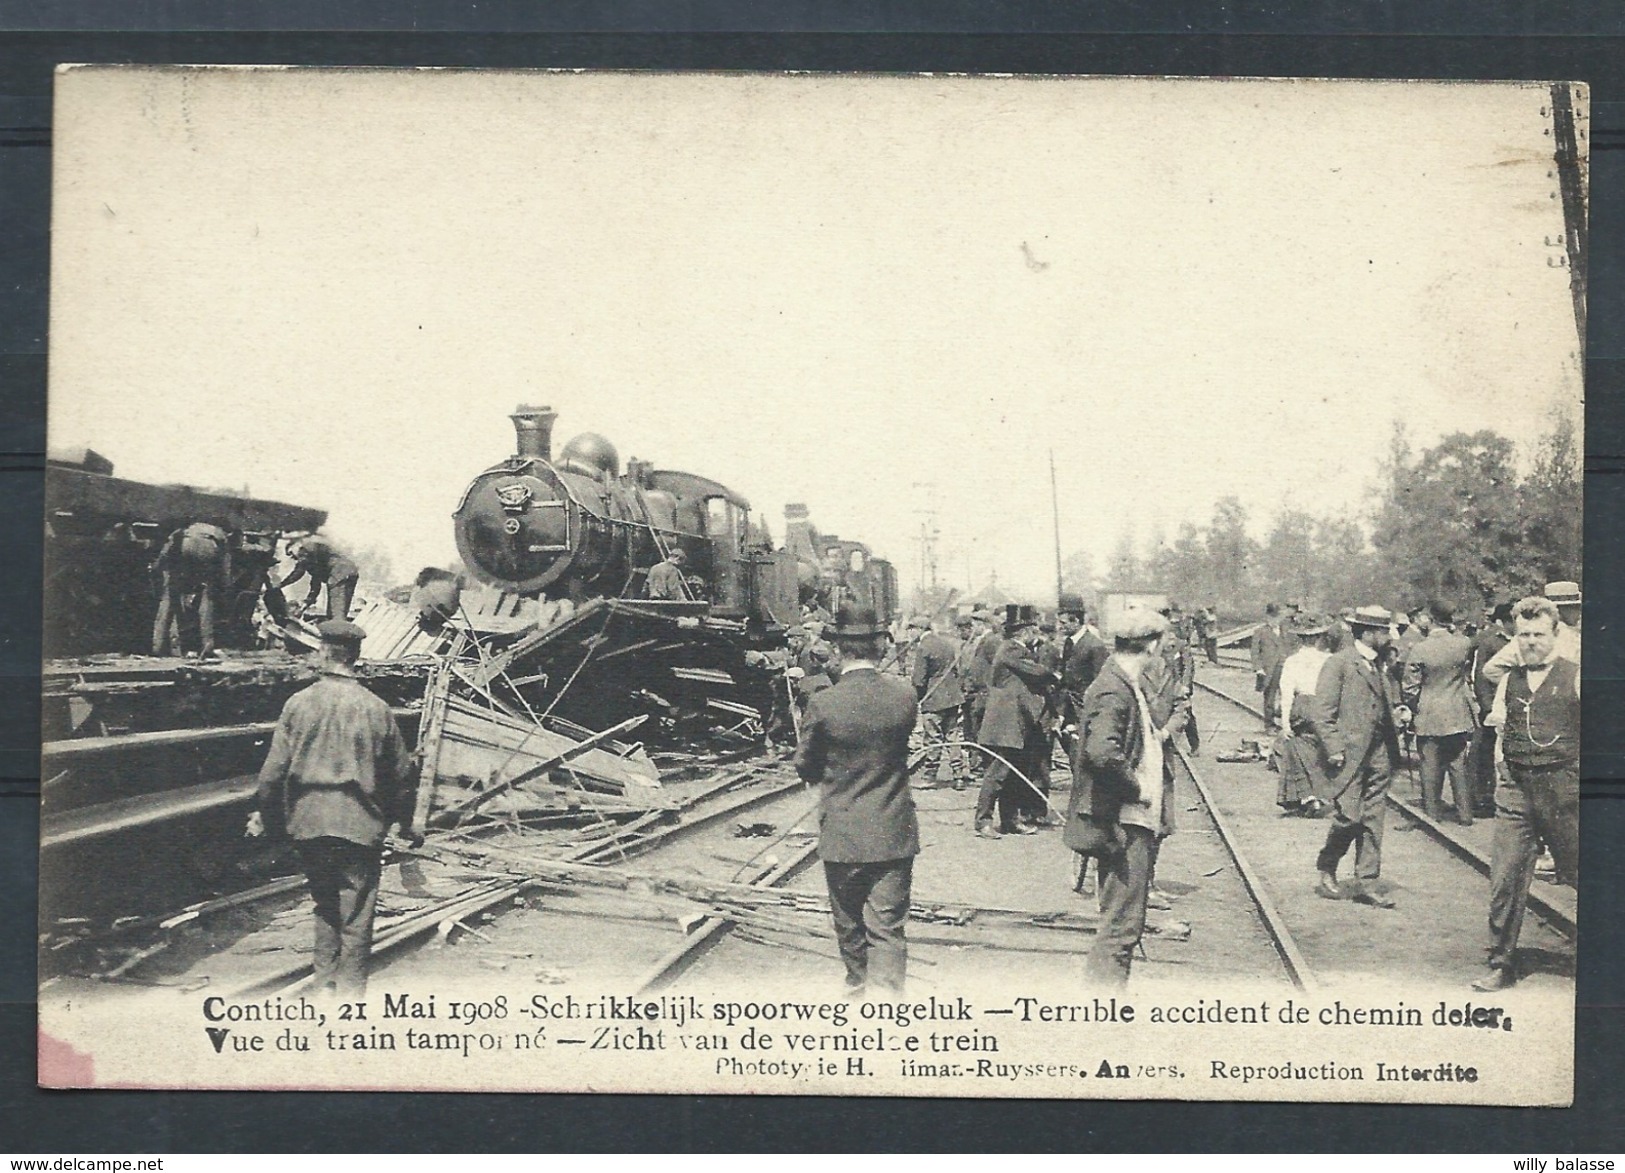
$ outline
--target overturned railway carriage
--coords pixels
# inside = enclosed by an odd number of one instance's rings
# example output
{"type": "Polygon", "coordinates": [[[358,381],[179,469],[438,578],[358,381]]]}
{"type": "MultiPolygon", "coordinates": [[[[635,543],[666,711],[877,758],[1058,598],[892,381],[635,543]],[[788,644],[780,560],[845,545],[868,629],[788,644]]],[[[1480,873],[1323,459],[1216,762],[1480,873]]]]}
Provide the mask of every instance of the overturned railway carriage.
{"type": "Polygon", "coordinates": [[[521,406],[512,416],[517,442],[515,455],[473,479],[454,513],[457,546],[464,563],[483,584],[511,594],[581,602],[594,597],[641,597],[649,568],[677,549],[685,553],[689,595],[714,617],[783,626],[798,620],[801,604],[815,601],[831,607],[846,597],[868,602],[889,618],[896,605],[895,572],[861,544],[830,539],[827,550],[813,544],[803,505],[787,509],[792,532],[783,550],[774,550],[750,525],[750,502],[726,486],[693,473],[656,469],[648,462],[632,460],[623,473],[617,451],[607,439],[592,433],[578,435],[553,458],[550,438],[556,414],[550,408],[521,406]]]}
{"type": "Polygon", "coordinates": [[[87,449],[50,454],[45,474],[44,653],[47,659],[108,653],[141,653],[149,651],[158,591],[152,568],[167,535],[196,521],[220,526],[231,538],[231,579],[217,618],[217,643],[224,648],[245,648],[253,645],[255,608],[267,573],[276,565],[278,540],[284,532],[317,530],[327,519],[324,511],[219,491],[207,491],[184,485],[157,485],[114,477],[112,462],[87,449]]]}

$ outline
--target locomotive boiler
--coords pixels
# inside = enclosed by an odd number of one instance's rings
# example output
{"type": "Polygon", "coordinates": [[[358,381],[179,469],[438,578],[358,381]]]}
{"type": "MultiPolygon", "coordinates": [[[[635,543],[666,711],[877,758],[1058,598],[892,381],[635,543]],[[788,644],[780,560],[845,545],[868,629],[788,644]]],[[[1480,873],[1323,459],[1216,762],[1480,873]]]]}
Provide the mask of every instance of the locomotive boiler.
{"type": "MultiPolygon", "coordinates": [[[[593,432],[575,436],[553,457],[551,436],[556,414],[550,407],[520,406],[511,416],[516,432],[516,453],[473,479],[453,513],[458,553],[473,576],[489,587],[515,595],[581,602],[594,597],[641,597],[649,569],[677,549],[685,553],[688,594],[715,616],[781,626],[799,621],[802,604],[816,602],[831,608],[843,597],[861,596],[888,619],[896,609],[895,573],[860,543],[836,543],[827,551],[806,540],[791,540],[777,550],[751,522],[749,501],[729,487],[694,473],[657,469],[650,461],[629,460],[623,472],[614,444],[593,432]]],[[[817,538],[805,521],[805,507],[787,509],[793,538],[817,538]]]]}

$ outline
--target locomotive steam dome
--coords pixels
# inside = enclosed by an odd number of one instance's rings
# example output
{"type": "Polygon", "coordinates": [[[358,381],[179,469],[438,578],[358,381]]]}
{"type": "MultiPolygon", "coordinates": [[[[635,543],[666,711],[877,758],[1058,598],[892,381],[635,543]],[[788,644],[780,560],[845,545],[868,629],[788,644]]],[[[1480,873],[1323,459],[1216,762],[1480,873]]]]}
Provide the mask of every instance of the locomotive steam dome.
{"type": "Polygon", "coordinates": [[[591,476],[601,474],[614,477],[619,474],[620,466],[618,451],[608,439],[597,433],[584,432],[571,439],[562,450],[558,463],[560,470],[591,476]]]}

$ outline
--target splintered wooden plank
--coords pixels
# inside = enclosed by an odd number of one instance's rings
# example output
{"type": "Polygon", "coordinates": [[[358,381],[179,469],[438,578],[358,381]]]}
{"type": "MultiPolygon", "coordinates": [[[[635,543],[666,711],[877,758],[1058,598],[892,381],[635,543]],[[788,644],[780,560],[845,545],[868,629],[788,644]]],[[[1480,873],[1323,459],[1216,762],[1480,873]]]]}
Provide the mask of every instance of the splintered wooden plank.
{"type": "MultiPolygon", "coordinates": [[[[498,782],[527,771],[552,758],[569,753],[581,744],[581,740],[516,717],[476,707],[473,703],[455,695],[448,699],[436,773],[440,779],[477,778],[498,782]]],[[[625,792],[647,793],[650,805],[661,805],[657,771],[642,753],[625,758],[596,745],[571,761],[571,769],[584,777],[606,783],[625,792]]]]}

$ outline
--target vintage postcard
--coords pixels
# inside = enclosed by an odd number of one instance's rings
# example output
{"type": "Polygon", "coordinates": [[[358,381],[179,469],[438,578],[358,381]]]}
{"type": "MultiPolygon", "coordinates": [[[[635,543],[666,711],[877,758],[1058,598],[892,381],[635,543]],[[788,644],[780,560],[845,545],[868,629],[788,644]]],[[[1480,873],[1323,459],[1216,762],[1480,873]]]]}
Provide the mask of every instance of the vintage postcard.
{"type": "Polygon", "coordinates": [[[1566,1105],[1573,1097],[1588,90],[1577,83],[62,66],[55,92],[40,927],[40,1083],[54,1087],[419,1089],[1324,1101],[1566,1105]]]}

